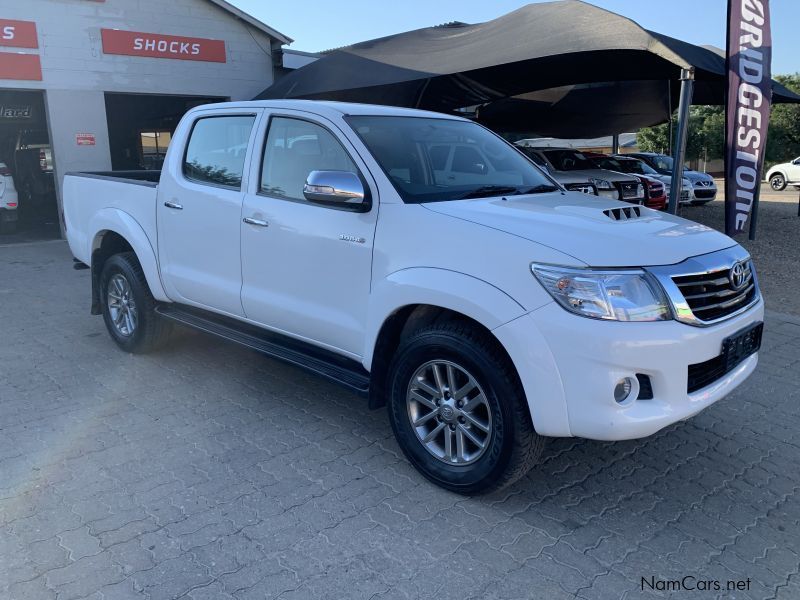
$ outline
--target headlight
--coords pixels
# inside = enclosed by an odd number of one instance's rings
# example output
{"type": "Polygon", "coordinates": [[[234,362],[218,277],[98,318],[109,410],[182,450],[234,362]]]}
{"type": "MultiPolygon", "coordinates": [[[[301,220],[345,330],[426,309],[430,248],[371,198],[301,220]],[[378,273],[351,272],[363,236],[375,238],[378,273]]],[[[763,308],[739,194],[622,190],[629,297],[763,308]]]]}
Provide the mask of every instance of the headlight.
{"type": "Polygon", "coordinates": [[[658,321],[671,319],[671,315],[664,295],[657,283],[641,270],[626,270],[622,271],[583,269],[546,265],[531,264],[531,269],[535,277],[561,306],[572,313],[591,318],[621,321],[658,321]]]}
{"type": "Polygon", "coordinates": [[[603,190],[613,190],[614,188],[612,184],[608,181],[603,179],[595,178],[589,178],[590,182],[594,184],[598,189],[603,190]]]}

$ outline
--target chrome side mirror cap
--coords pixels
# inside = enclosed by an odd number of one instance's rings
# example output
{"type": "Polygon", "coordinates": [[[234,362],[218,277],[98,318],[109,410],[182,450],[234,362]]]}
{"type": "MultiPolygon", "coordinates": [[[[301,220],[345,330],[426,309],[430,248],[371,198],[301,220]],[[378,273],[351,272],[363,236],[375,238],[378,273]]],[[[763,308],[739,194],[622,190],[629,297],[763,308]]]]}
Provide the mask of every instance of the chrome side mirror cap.
{"type": "Polygon", "coordinates": [[[361,180],[357,174],[349,171],[312,171],[308,176],[303,191],[305,198],[310,202],[336,207],[344,209],[363,212],[369,210],[370,203],[361,180]]]}

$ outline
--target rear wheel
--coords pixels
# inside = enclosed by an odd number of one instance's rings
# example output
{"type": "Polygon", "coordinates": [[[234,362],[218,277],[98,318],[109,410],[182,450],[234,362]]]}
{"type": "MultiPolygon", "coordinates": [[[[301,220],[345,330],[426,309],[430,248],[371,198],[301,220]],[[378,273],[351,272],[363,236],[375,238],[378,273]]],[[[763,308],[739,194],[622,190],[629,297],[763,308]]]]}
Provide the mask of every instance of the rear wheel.
{"type": "Polygon", "coordinates": [[[545,441],[534,431],[527,402],[513,366],[496,340],[470,323],[454,320],[420,329],[403,341],[390,367],[389,417],[398,442],[408,459],[425,477],[444,488],[463,494],[487,493],[510,485],[524,475],[536,463],[545,441]]]}
{"type": "Polygon", "coordinates": [[[785,189],[787,185],[785,178],[782,174],[776,173],[770,178],[769,182],[772,189],[776,191],[781,191],[785,189]]]}
{"type": "Polygon", "coordinates": [[[163,345],[167,340],[172,327],[155,312],[156,302],[150,291],[141,267],[134,253],[130,252],[112,256],[106,262],[103,268],[100,280],[101,289],[100,298],[103,317],[107,328],[112,338],[122,350],[133,353],[146,353],[163,345]]]}

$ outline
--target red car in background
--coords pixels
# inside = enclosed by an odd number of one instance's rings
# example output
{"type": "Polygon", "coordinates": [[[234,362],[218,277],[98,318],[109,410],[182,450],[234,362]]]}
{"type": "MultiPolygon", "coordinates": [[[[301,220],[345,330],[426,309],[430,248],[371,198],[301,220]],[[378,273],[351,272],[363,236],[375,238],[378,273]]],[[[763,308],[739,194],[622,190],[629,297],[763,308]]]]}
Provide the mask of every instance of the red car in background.
{"type": "Polygon", "coordinates": [[[633,158],[613,157],[598,152],[583,152],[585,156],[599,168],[636,176],[641,181],[645,190],[645,196],[644,205],[654,210],[667,210],[668,200],[664,184],[656,178],[642,174],[639,161],[633,158]]]}

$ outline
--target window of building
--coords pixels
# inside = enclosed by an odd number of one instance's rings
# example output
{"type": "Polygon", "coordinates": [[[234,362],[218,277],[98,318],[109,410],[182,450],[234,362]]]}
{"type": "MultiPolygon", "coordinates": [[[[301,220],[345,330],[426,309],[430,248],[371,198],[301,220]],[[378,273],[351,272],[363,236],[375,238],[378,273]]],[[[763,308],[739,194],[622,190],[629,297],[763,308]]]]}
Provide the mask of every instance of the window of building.
{"type": "Polygon", "coordinates": [[[149,169],[158,170],[162,168],[168,147],[172,139],[172,135],[170,131],[147,131],[145,132],[140,132],[140,151],[142,159],[141,162],[143,169],[149,169]]]}

